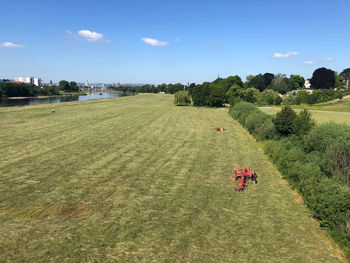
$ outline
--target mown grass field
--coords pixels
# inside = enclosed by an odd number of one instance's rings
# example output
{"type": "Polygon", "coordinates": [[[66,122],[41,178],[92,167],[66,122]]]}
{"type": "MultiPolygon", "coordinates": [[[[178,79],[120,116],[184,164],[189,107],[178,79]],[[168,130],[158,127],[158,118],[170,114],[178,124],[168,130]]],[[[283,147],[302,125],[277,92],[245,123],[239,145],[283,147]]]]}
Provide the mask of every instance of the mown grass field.
{"type": "Polygon", "coordinates": [[[335,246],[333,242],[311,217],[310,213],[268,160],[252,137],[228,115],[227,109],[216,109],[172,106],[173,95],[139,95],[113,99],[7,108],[0,108],[0,262],[7,262],[338,262],[342,260],[341,253],[335,246]],[[247,190],[241,193],[234,191],[232,185],[232,169],[246,164],[255,168],[259,176],[257,185],[250,184],[247,190]],[[227,130],[221,133],[215,131],[216,126],[224,126],[227,130]],[[57,112],[51,113],[52,107],[57,112]]]}
{"type": "MultiPolygon", "coordinates": [[[[310,111],[312,116],[318,124],[322,124],[323,123],[332,121],[338,123],[350,125],[350,112],[337,112],[333,111],[315,110],[308,110],[310,111]]],[[[281,110],[281,108],[277,107],[261,107],[260,109],[268,114],[274,115],[275,114],[281,110]]],[[[301,109],[295,108],[293,109],[297,112],[301,111],[301,109]]]]}

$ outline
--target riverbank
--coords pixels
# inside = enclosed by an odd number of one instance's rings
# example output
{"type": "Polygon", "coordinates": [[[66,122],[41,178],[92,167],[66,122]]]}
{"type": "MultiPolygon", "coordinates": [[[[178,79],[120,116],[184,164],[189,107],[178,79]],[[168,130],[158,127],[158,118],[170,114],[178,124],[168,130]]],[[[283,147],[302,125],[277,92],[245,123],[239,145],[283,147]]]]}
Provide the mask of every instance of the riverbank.
{"type": "Polygon", "coordinates": [[[112,98],[126,96],[126,94],[116,93],[108,93],[84,95],[78,95],[75,93],[74,95],[70,94],[51,96],[26,97],[13,97],[4,99],[4,98],[0,99],[0,107],[21,106],[37,104],[58,103],[65,103],[71,101],[77,101],[92,100],[112,98]]]}
{"type": "Polygon", "coordinates": [[[81,93],[63,93],[55,95],[44,96],[26,97],[0,97],[0,99],[5,99],[14,100],[19,99],[17,100],[28,99],[33,99],[38,98],[38,99],[54,97],[65,96],[81,96],[88,95],[90,94],[83,92],[79,92],[81,93]]]}

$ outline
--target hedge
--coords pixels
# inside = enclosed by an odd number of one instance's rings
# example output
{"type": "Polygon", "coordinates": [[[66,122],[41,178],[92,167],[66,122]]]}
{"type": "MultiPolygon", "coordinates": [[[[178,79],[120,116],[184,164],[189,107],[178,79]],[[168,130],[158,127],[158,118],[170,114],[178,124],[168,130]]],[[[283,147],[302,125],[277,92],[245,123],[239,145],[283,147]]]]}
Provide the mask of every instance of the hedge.
{"type": "Polygon", "coordinates": [[[350,139],[350,129],[348,126],[331,123],[324,124],[314,127],[307,134],[291,135],[287,137],[278,137],[275,130],[273,137],[268,135],[272,132],[266,132],[267,128],[273,130],[273,126],[272,117],[267,116],[252,104],[243,102],[237,104],[229,110],[229,114],[243,125],[257,140],[264,140],[264,151],[276,166],[283,176],[290,184],[294,188],[302,195],[305,203],[312,212],[314,217],[318,219],[321,227],[328,229],[331,235],[343,248],[348,258],[350,258],[350,139]]]}

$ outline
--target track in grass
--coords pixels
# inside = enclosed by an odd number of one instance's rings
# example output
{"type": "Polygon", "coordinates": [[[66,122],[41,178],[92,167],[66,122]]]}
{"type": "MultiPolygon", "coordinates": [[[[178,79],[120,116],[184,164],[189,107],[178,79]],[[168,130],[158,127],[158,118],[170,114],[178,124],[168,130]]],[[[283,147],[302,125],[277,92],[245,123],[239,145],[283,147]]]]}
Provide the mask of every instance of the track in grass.
{"type": "Polygon", "coordinates": [[[229,116],[226,109],[216,109],[172,106],[173,95],[139,95],[115,99],[0,109],[0,261],[67,262],[236,262],[339,262],[339,251],[311,217],[309,212],[267,159],[251,136],[229,116]],[[242,165],[252,166],[257,171],[259,184],[249,184],[248,189],[241,193],[234,191],[232,185],[232,170],[242,165]],[[225,132],[215,132],[218,125],[227,128],[225,132]]]}

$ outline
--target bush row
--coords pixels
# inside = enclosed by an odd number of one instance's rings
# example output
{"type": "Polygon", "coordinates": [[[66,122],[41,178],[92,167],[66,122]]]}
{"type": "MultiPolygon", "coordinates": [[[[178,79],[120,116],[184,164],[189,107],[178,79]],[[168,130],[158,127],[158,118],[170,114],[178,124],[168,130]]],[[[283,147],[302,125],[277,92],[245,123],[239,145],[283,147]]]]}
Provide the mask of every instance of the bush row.
{"type": "Polygon", "coordinates": [[[327,89],[329,90],[313,90],[313,93],[311,94],[304,90],[299,91],[295,94],[290,95],[286,96],[283,100],[282,105],[288,105],[313,104],[325,102],[337,99],[341,99],[346,95],[350,94],[349,90],[341,91],[336,91],[332,89],[327,89]]]}
{"type": "Polygon", "coordinates": [[[272,121],[272,117],[269,115],[263,112],[254,105],[250,103],[245,102],[241,102],[230,108],[229,111],[230,115],[241,123],[253,136],[259,140],[274,139],[277,135],[276,131],[275,126],[272,121]]]}
{"type": "MultiPolygon", "coordinates": [[[[350,128],[345,125],[330,123],[314,126],[310,131],[293,133],[286,136],[279,134],[276,128],[276,120],[262,112],[254,104],[244,103],[240,103],[229,109],[230,115],[241,123],[256,139],[261,140],[272,139],[264,142],[264,151],[274,163],[278,169],[288,181],[303,197],[305,204],[313,211],[313,216],[319,220],[321,226],[327,228],[333,237],[344,249],[348,257],[350,257],[350,137],[350,128]],[[269,127],[265,131],[269,136],[263,136],[265,125],[269,127]]],[[[299,116],[303,116],[299,112],[299,116]]]]}

